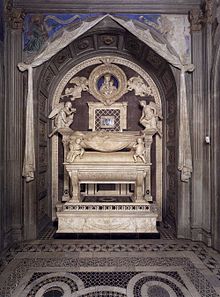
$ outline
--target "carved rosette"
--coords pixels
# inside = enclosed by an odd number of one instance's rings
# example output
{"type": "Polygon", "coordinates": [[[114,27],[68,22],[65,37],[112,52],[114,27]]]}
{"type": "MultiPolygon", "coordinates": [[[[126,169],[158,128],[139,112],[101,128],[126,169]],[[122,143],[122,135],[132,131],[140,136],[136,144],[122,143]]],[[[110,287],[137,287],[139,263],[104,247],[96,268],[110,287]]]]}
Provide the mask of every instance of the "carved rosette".
{"type": "Polygon", "coordinates": [[[127,91],[127,78],[123,70],[119,67],[113,64],[102,64],[104,65],[100,65],[94,69],[91,73],[89,77],[89,90],[92,95],[98,100],[102,102],[102,103],[106,105],[110,105],[121,98],[127,91]],[[107,80],[106,86],[109,82],[109,86],[105,87],[105,80],[107,80]]]}

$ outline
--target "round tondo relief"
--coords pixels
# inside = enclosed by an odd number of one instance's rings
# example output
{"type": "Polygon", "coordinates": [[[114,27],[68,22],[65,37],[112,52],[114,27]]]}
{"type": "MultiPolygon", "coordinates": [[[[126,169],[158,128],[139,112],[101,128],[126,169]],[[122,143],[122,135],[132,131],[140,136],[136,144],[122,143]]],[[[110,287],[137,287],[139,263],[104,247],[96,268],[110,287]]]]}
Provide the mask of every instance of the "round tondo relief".
{"type": "Polygon", "coordinates": [[[117,66],[113,64],[105,64],[97,67],[92,71],[89,77],[89,89],[91,94],[97,99],[106,105],[110,105],[121,98],[127,91],[127,79],[125,74],[123,70],[117,66]]]}

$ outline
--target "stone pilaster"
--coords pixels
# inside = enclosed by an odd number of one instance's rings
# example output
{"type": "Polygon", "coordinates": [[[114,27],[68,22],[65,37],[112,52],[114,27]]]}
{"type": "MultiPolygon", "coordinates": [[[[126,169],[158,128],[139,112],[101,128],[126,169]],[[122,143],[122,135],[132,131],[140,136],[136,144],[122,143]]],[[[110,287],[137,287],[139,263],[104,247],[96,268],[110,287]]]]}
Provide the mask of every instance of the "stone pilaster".
{"type": "MultiPolygon", "coordinates": [[[[204,67],[203,71],[204,75],[204,81],[203,85],[204,95],[203,120],[204,128],[203,135],[203,198],[203,214],[202,216],[203,220],[202,224],[203,232],[203,241],[210,245],[211,245],[211,177],[210,179],[211,173],[210,167],[211,165],[211,146],[213,145],[213,141],[211,138],[210,124],[211,116],[211,92],[211,74],[212,52],[212,26],[210,21],[209,23],[207,18],[207,22],[203,30],[203,34],[204,64],[203,62],[204,67]]],[[[211,22],[211,12],[209,15],[209,19],[211,22]]]]}
{"type": "Polygon", "coordinates": [[[23,150],[23,137],[24,133],[23,116],[24,109],[23,90],[23,78],[18,70],[17,65],[22,59],[22,16],[21,11],[16,11],[11,7],[7,7],[7,24],[5,40],[6,44],[5,45],[7,49],[5,58],[6,60],[5,69],[6,99],[5,103],[6,115],[6,136],[6,188],[7,202],[6,209],[7,213],[6,216],[7,220],[6,224],[7,228],[6,232],[12,241],[18,241],[22,239],[23,225],[23,213],[22,209],[23,201],[23,187],[22,172],[23,150]]]}
{"type": "MultiPolygon", "coordinates": [[[[187,182],[183,182],[181,181],[180,172],[178,175],[178,191],[176,199],[177,211],[176,215],[177,227],[177,237],[179,238],[190,239],[191,237],[190,222],[191,210],[190,212],[191,204],[191,200],[190,202],[191,196],[190,191],[191,183],[191,179],[187,182]]],[[[179,70],[177,70],[173,68],[174,74],[176,79],[178,96],[177,105],[177,109],[179,112],[180,108],[179,106],[180,104],[180,79],[179,70]]],[[[190,82],[190,80],[191,74],[186,74],[186,82],[187,98],[189,98],[191,94],[191,90],[192,88],[190,82]]],[[[179,121],[180,115],[178,111],[177,121],[179,124],[179,121]]],[[[177,144],[176,150],[178,151],[178,146],[177,144]]],[[[189,112],[189,119],[191,118],[189,112]]],[[[191,130],[191,125],[190,127],[190,132],[191,130]]]]}
{"type": "Polygon", "coordinates": [[[220,178],[219,180],[220,172],[219,160],[220,158],[220,144],[219,140],[220,130],[220,120],[219,122],[220,114],[220,91],[219,87],[220,83],[220,41],[219,37],[220,31],[220,7],[219,5],[216,11],[216,20],[218,24],[215,33],[213,40],[215,48],[213,54],[212,70],[211,83],[211,162],[211,180],[212,202],[212,211],[211,215],[212,221],[212,242],[213,246],[216,250],[220,251],[220,215],[219,217],[220,209],[220,178]]]}
{"type": "MultiPolygon", "coordinates": [[[[204,221],[210,220],[209,210],[209,206],[207,203],[209,199],[207,196],[208,195],[207,188],[209,188],[209,184],[204,184],[204,170],[209,170],[204,166],[205,162],[204,148],[205,142],[205,128],[207,124],[204,119],[205,119],[204,114],[209,112],[209,107],[204,105],[207,101],[206,95],[207,85],[205,80],[205,76],[207,61],[204,61],[204,55],[205,51],[203,34],[205,23],[207,19],[205,12],[200,11],[199,17],[193,18],[194,12],[191,12],[191,25],[192,47],[192,61],[195,66],[195,69],[193,73],[192,86],[192,106],[191,104],[192,112],[192,145],[193,167],[192,183],[191,220],[191,225],[192,239],[202,241],[204,240],[204,221]],[[194,22],[195,18],[197,22],[194,22]]],[[[210,175],[207,171],[206,175],[210,175]]]]}
{"type": "Polygon", "coordinates": [[[4,123],[5,115],[5,110],[4,106],[5,106],[4,85],[4,53],[3,43],[4,42],[0,41],[0,73],[2,74],[0,77],[0,107],[1,105],[0,112],[0,128],[1,126],[0,133],[0,250],[2,250],[5,246],[5,231],[6,207],[5,209],[6,201],[6,196],[4,190],[5,178],[4,180],[5,173],[4,175],[5,165],[5,132],[4,134],[5,127],[4,123]]]}
{"type": "Polygon", "coordinates": [[[180,179],[180,175],[179,173],[178,184],[178,188],[177,217],[177,238],[191,239],[190,228],[190,182],[182,182],[180,179]]]}

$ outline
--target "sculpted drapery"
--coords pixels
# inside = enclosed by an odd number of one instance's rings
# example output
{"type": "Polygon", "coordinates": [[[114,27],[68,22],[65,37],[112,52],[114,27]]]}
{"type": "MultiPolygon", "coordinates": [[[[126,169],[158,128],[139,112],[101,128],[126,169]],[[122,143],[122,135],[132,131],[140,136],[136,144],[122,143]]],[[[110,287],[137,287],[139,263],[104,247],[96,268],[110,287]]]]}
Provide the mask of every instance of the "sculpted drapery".
{"type": "Polygon", "coordinates": [[[62,34],[57,38],[49,43],[42,52],[35,57],[30,63],[19,63],[18,68],[19,66],[20,71],[28,71],[28,91],[26,103],[27,104],[26,113],[26,126],[25,149],[23,169],[23,175],[26,179],[27,182],[34,179],[35,167],[34,131],[33,100],[33,68],[40,66],[80,36],[100,22],[103,18],[110,17],[151,48],[158,54],[166,60],[167,62],[180,70],[180,75],[179,106],[180,110],[179,123],[179,151],[178,168],[181,173],[181,180],[187,182],[191,176],[192,168],[192,160],[190,138],[189,123],[187,107],[186,87],[185,78],[185,73],[193,71],[194,68],[192,64],[185,65],[178,54],[168,48],[166,43],[161,43],[155,40],[150,30],[146,30],[137,26],[132,20],[126,21],[110,15],[104,15],[89,22],[83,21],[79,27],[70,31],[64,30],[62,34]]]}

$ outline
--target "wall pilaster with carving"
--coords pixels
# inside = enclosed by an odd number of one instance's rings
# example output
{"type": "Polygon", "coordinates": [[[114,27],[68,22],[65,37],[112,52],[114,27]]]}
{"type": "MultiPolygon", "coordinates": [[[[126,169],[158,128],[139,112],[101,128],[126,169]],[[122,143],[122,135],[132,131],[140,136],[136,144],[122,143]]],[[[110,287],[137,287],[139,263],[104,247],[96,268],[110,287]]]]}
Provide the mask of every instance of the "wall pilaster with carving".
{"type": "Polygon", "coordinates": [[[212,55],[211,82],[211,140],[211,195],[212,199],[211,204],[211,224],[213,237],[212,240],[213,247],[219,251],[220,251],[220,215],[219,217],[220,209],[220,179],[219,181],[220,171],[219,161],[220,155],[220,143],[219,139],[220,131],[220,89],[219,90],[220,82],[220,2],[215,11],[215,18],[212,25],[212,55]]]}
{"type": "Polygon", "coordinates": [[[202,181],[203,171],[203,103],[204,99],[203,90],[203,62],[202,45],[203,47],[202,38],[202,26],[200,16],[202,12],[199,10],[195,10],[190,12],[191,27],[192,45],[192,60],[195,66],[192,79],[192,102],[191,106],[193,123],[192,121],[192,133],[193,137],[192,142],[193,166],[192,185],[192,201],[191,218],[192,238],[195,240],[202,240],[199,238],[202,226],[202,218],[201,214],[203,210],[203,206],[202,202],[203,198],[203,185],[202,181]]]}
{"type": "Polygon", "coordinates": [[[5,51],[5,115],[5,125],[6,161],[5,175],[6,183],[6,203],[4,206],[6,218],[5,219],[5,238],[6,242],[18,241],[22,239],[23,225],[23,212],[22,208],[23,202],[23,182],[22,178],[23,132],[23,112],[24,108],[23,85],[23,78],[17,68],[17,64],[22,58],[22,37],[23,15],[22,11],[13,9],[9,3],[6,9],[5,47],[8,51],[5,51]]]}
{"type": "Polygon", "coordinates": [[[4,191],[4,178],[5,162],[4,147],[5,143],[4,141],[5,135],[4,131],[5,127],[4,122],[5,116],[4,111],[5,101],[4,90],[5,92],[4,83],[4,52],[3,41],[0,41],[0,71],[1,75],[0,80],[0,107],[1,105],[0,114],[0,127],[1,125],[0,134],[0,250],[2,250],[5,246],[4,237],[5,239],[5,217],[6,219],[5,207],[6,199],[4,191]]]}
{"type": "Polygon", "coordinates": [[[192,113],[193,125],[192,129],[193,141],[192,145],[193,151],[193,163],[192,192],[191,228],[192,230],[192,239],[204,241],[206,244],[211,245],[212,232],[211,227],[211,189],[210,168],[211,156],[210,154],[213,143],[210,137],[210,121],[212,116],[210,108],[211,106],[211,74],[212,52],[212,25],[213,19],[214,1],[207,0],[200,9],[190,11],[192,42],[192,54],[193,62],[195,66],[195,70],[193,74],[192,85],[192,113]]]}

